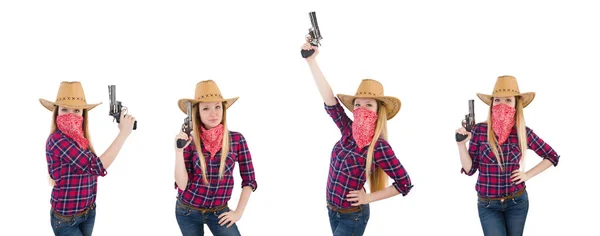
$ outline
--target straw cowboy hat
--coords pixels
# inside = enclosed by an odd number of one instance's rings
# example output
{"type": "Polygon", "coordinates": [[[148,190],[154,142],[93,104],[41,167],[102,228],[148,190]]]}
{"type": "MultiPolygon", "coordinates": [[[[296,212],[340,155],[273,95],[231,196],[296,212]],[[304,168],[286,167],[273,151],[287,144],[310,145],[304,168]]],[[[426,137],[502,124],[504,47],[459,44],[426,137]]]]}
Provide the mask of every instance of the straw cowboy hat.
{"type": "Polygon", "coordinates": [[[477,95],[482,101],[488,105],[490,105],[493,97],[504,97],[517,96],[521,99],[523,104],[523,108],[529,105],[533,100],[535,96],[535,92],[530,92],[520,93],[517,81],[515,77],[507,75],[499,76],[494,87],[492,95],[481,94],[483,93],[477,93],[477,95]]]}
{"type": "Polygon", "coordinates": [[[60,85],[56,98],[55,102],[50,101],[42,98],[39,99],[40,103],[47,109],[50,111],[54,111],[55,107],[60,106],[71,108],[75,108],[91,110],[102,103],[91,104],[87,104],[83,88],[80,82],[75,81],[71,82],[63,81],[60,85]]]}
{"type": "Polygon", "coordinates": [[[358,88],[354,96],[349,95],[339,94],[337,96],[345,107],[351,111],[355,110],[354,109],[354,99],[359,98],[371,98],[382,102],[387,111],[387,119],[389,120],[393,118],[399,111],[401,106],[401,102],[398,98],[390,96],[384,96],[384,91],[383,87],[381,83],[375,80],[371,79],[363,79],[358,88]]]}
{"type": "Polygon", "coordinates": [[[223,98],[221,93],[215,81],[211,80],[204,80],[197,83],[195,91],[195,96],[194,94],[195,99],[191,98],[178,99],[178,105],[181,111],[187,114],[186,103],[188,101],[192,102],[192,106],[200,102],[224,102],[225,109],[227,109],[240,97],[227,98],[223,98]]]}

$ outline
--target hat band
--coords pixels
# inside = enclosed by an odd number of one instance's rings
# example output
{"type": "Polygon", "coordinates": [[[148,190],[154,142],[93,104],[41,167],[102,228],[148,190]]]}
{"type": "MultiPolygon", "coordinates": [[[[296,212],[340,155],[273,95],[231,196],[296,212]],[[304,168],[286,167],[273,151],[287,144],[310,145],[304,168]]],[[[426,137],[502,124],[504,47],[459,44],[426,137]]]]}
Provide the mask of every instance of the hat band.
{"type": "Polygon", "coordinates": [[[77,97],[60,97],[56,99],[57,103],[59,101],[84,101],[85,103],[86,99],[85,98],[77,97]]]}
{"type": "Polygon", "coordinates": [[[223,99],[221,95],[219,94],[203,94],[199,96],[197,96],[198,101],[199,99],[210,98],[216,98],[223,99]]]}
{"type": "Polygon", "coordinates": [[[384,96],[380,93],[370,92],[366,91],[368,92],[364,92],[360,91],[361,92],[356,92],[355,96],[364,95],[379,96],[384,96]]]}
{"type": "Polygon", "coordinates": [[[509,89],[501,88],[503,89],[498,89],[494,90],[494,93],[501,92],[513,92],[519,94],[517,93],[521,93],[517,90],[513,89],[509,89]]]}

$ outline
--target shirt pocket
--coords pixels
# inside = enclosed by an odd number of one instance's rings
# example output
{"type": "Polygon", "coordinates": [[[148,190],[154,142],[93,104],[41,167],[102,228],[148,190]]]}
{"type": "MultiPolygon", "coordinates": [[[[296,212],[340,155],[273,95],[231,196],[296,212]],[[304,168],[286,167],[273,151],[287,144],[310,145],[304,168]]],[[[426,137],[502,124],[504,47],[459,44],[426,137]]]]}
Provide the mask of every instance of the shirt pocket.
{"type": "Polygon", "coordinates": [[[223,175],[228,176],[233,174],[234,166],[235,168],[235,163],[237,160],[238,159],[237,154],[238,153],[234,152],[230,149],[226,158],[225,162],[225,166],[224,173],[223,175]]]}
{"type": "Polygon", "coordinates": [[[481,162],[490,164],[491,163],[497,163],[497,160],[495,155],[492,151],[491,147],[488,142],[484,142],[480,149],[481,157],[481,162]]]}
{"type": "Polygon", "coordinates": [[[518,144],[510,144],[508,148],[508,151],[509,155],[507,159],[511,162],[509,163],[518,164],[521,158],[521,152],[518,144]]]}
{"type": "MultiPolygon", "coordinates": [[[[343,162],[343,173],[354,179],[357,178],[361,178],[365,171],[366,164],[366,158],[356,154],[350,154],[343,162]]],[[[374,165],[373,163],[372,168],[374,165]]]]}
{"type": "MultiPolygon", "coordinates": [[[[521,154],[519,147],[515,144],[503,144],[498,150],[500,155],[504,163],[508,160],[509,163],[518,163],[520,158],[521,154]]],[[[490,146],[486,141],[481,147],[481,154],[483,163],[497,163],[497,159],[490,146]]]]}

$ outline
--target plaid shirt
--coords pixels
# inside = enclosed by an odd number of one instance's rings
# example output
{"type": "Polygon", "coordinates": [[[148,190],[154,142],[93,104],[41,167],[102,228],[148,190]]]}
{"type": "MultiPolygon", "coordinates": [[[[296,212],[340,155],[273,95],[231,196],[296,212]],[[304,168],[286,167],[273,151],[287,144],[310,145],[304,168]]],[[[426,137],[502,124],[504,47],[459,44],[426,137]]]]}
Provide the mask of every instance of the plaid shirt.
{"type": "MultiPolygon", "coordinates": [[[[327,184],[327,202],[333,206],[340,208],[350,208],[352,203],[346,200],[350,190],[362,190],[366,181],[366,175],[365,173],[367,152],[369,145],[360,150],[357,145],[352,136],[352,121],[346,114],[337,97],[337,104],[332,106],[325,105],[325,109],[334,121],[340,130],[342,135],[341,139],[334,145],[331,155],[330,166],[327,184]]],[[[382,138],[379,138],[375,145],[373,156],[373,163],[371,171],[374,171],[375,165],[383,169],[384,172],[394,180],[393,185],[399,193],[405,196],[413,186],[408,174],[400,162],[397,158],[388,142],[382,138]]]]}
{"type": "MultiPolygon", "coordinates": [[[[500,146],[503,158],[504,171],[501,170],[487,140],[487,133],[488,127],[487,123],[479,123],[474,126],[471,132],[472,136],[468,152],[472,160],[472,167],[468,172],[461,168],[461,173],[471,176],[479,169],[479,176],[476,185],[476,190],[481,197],[502,197],[512,195],[525,187],[525,182],[515,185],[511,180],[511,173],[520,168],[521,153],[518,140],[516,128],[513,128],[506,142],[500,146]]],[[[541,157],[548,160],[555,166],[558,164],[559,156],[552,148],[534,133],[530,128],[526,127],[527,141],[528,148],[532,150],[541,157]]]]}
{"type": "Polygon", "coordinates": [[[202,172],[195,145],[192,143],[184,149],[184,159],[185,165],[188,175],[188,180],[185,192],[178,188],[177,183],[175,183],[175,187],[178,191],[178,197],[185,203],[198,208],[212,208],[224,205],[229,201],[233,189],[234,183],[233,173],[236,160],[240,168],[240,175],[242,179],[241,187],[250,186],[253,192],[257,189],[257,184],[255,180],[255,175],[250,152],[245,139],[241,133],[230,131],[230,145],[229,154],[225,162],[225,167],[222,179],[219,181],[219,172],[221,152],[220,150],[212,159],[202,143],[202,151],[207,167],[207,177],[209,185],[205,184],[202,179],[202,172]]]}
{"type": "Polygon", "coordinates": [[[48,138],[46,144],[46,156],[49,174],[56,184],[53,188],[51,195],[51,205],[60,215],[69,216],[82,212],[88,207],[95,203],[97,190],[97,180],[98,176],[105,176],[107,173],[98,157],[88,149],[82,150],[75,141],[57,129],[48,138]]]}

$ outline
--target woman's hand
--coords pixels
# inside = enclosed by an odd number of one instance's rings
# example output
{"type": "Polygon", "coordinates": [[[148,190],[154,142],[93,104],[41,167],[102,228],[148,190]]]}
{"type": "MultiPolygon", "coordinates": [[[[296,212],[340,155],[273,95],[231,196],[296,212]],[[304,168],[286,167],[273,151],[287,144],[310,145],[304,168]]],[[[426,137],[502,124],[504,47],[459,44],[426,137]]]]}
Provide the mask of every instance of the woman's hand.
{"type": "Polygon", "coordinates": [[[458,142],[456,143],[460,145],[462,144],[465,144],[467,142],[471,139],[471,133],[467,131],[464,127],[460,127],[460,128],[456,130],[456,133],[463,135],[467,135],[467,138],[462,141],[458,142]]]}
{"type": "Polygon", "coordinates": [[[314,53],[310,56],[305,59],[307,60],[314,60],[319,52],[318,47],[314,46],[313,46],[309,43],[311,38],[312,37],[308,36],[306,38],[306,43],[303,44],[301,48],[303,50],[314,50],[314,53]]]}
{"type": "Polygon", "coordinates": [[[353,190],[355,191],[350,191],[348,195],[347,196],[347,201],[355,203],[351,204],[353,206],[357,206],[370,203],[370,198],[368,194],[363,190],[353,190]]]}
{"type": "Polygon", "coordinates": [[[512,172],[511,179],[515,184],[519,184],[528,180],[529,178],[526,172],[524,172],[520,170],[516,170],[512,172]]]}
{"type": "Polygon", "coordinates": [[[240,212],[235,211],[231,211],[223,213],[217,217],[220,219],[218,223],[219,223],[220,226],[224,226],[225,224],[229,223],[226,228],[228,228],[238,221],[239,221],[242,215],[242,213],[240,212]]]}
{"type": "Polygon", "coordinates": [[[121,116],[119,121],[120,121],[118,126],[120,130],[120,133],[124,134],[125,136],[129,136],[133,130],[133,126],[135,121],[135,117],[130,114],[127,114],[126,109],[127,108],[123,108],[121,112],[121,116]]]}
{"type": "Polygon", "coordinates": [[[176,135],[175,140],[175,147],[176,151],[180,151],[184,149],[191,143],[192,139],[193,139],[191,135],[189,136],[185,133],[182,131],[181,131],[176,135]],[[177,142],[180,138],[181,139],[188,141],[187,142],[182,148],[178,148],[177,146],[177,142]]]}

